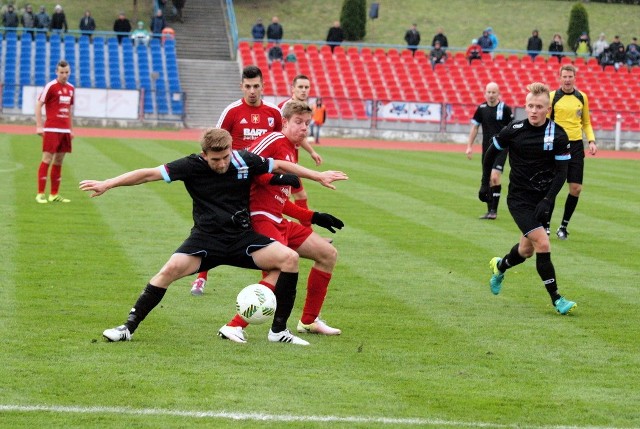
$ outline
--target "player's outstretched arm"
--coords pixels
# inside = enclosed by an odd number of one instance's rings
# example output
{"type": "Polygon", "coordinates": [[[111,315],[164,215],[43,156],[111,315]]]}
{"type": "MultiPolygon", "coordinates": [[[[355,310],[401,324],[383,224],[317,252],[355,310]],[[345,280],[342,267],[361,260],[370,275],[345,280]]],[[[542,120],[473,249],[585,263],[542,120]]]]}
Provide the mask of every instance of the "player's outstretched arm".
{"type": "Polygon", "coordinates": [[[336,189],[332,182],[339,180],[348,180],[348,176],[344,172],[327,170],[329,171],[320,172],[306,168],[297,164],[281,160],[274,160],[274,169],[276,170],[294,174],[300,177],[305,178],[319,182],[322,185],[331,189],[336,189]]]}
{"type": "Polygon", "coordinates": [[[102,181],[92,180],[84,180],[79,183],[79,188],[84,191],[92,192],[91,197],[100,196],[108,190],[115,187],[124,186],[131,186],[141,184],[152,181],[162,180],[162,174],[158,168],[145,168],[128,172],[116,177],[102,181]]]}

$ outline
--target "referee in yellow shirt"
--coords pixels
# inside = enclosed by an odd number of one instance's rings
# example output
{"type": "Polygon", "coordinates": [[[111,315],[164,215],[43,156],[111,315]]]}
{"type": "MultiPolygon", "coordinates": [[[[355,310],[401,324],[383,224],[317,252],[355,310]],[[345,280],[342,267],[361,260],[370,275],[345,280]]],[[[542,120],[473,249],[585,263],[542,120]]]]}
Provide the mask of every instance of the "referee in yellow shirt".
{"type": "MultiPolygon", "coordinates": [[[[589,106],[587,94],[575,89],[576,69],[571,63],[560,67],[560,80],[561,86],[558,90],[550,92],[551,106],[550,118],[562,127],[568,135],[571,147],[571,159],[568,166],[567,181],[569,185],[569,193],[566,201],[561,224],[556,233],[559,239],[566,240],[569,234],[567,227],[577,205],[582,188],[584,165],[585,150],[583,142],[583,132],[587,139],[589,153],[594,156],[597,152],[597,148],[594,134],[590,119],[589,106]]],[[[550,234],[549,224],[547,225],[546,234],[550,234]]],[[[550,221],[553,210],[553,206],[549,215],[550,221]]]]}

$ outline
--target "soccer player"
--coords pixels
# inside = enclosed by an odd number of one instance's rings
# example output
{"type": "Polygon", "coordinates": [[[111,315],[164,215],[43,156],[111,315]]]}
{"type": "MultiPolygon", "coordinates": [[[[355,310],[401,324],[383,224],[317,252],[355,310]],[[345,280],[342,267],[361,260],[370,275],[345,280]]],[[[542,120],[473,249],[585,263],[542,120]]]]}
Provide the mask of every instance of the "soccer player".
{"type": "MultiPolygon", "coordinates": [[[[499,87],[495,82],[491,82],[486,85],[484,96],[486,101],[478,106],[471,121],[472,124],[468,140],[466,151],[466,155],[468,159],[472,159],[473,147],[480,126],[482,126],[482,162],[484,162],[485,153],[492,143],[492,138],[514,118],[510,107],[500,100],[500,94],[499,87]]],[[[507,151],[502,151],[496,158],[491,170],[490,183],[490,191],[486,199],[487,209],[487,213],[480,217],[480,219],[496,220],[501,192],[501,177],[507,157],[507,151]]]]}
{"type": "MultiPolygon", "coordinates": [[[[231,135],[233,140],[232,146],[233,150],[247,149],[253,141],[269,132],[282,130],[281,112],[275,105],[262,101],[263,81],[263,76],[261,71],[258,67],[251,65],[244,68],[242,72],[241,85],[243,97],[227,106],[219,118],[216,128],[226,129],[231,135]]],[[[201,271],[192,283],[191,294],[198,296],[202,295],[208,279],[208,271],[201,271]]]]}
{"type": "MultiPolygon", "coordinates": [[[[293,80],[291,90],[292,94],[291,98],[280,103],[278,106],[282,112],[285,105],[291,101],[298,101],[308,103],[310,88],[310,79],[304,75],[297,75],[293,80]]],[[[322,159],[308,142],[306,138],[301,141],[296,143],[295,154],[295,162],[298,162],[299,158],[299,146],[303,147],[310,155],[317,166],[321,165],[322,159]]],[[[293,190],[293,194],[294,203],[305,210],[308,209],[308,196],[302,184],[299,188],[293,190]]],[[[311,228],[311,223],[305,221],[301,221],[302,224],[311,228]]]]}
{"type": "Polygon", "coordinates": [[[525,107],[527,119],[513,121],[499,132],[495,137],[485,156],[480,194],[488,192],[490,172],[496,157],[500,151],[509,150],[510,179],[507,203],[510,212],[522,234],[520,240],[503,258],[495,257],[490,261],[492,276],[490,280],[490,287],[493,294],[500,293],[506,270],[510,269],[536,254],[536,269],[551,299],[552,304],[559,313],[564,315],[576,308],[576,303],[565,298],[559,294],[555,274],[555,269],[551,259],[549,238],[545,231],[544,226],[548,219],[550,208],[557,194],[561,189],[566,179],[568,164],[571,157],[568,137],[563,128],[546,117],[550,110],[549,88],[541,83],[532,83],[527,87],[528,91],[525,107]]]}
{"type": "MultiPolygon", "coordinates": [[[[302,316],[297,327],[298,332],[316,333],[326,335],[339,335],[341,330],[328,326],[319,316],[337,258],[337,250],[328,242],[310,228],[284,218],[283,213],[297,218],[303,217],[334,232],[334,228],[341,229],[344,224],[338,219],[326,213],[314,212],[302,209],[290,202],[289,197],[292,187],[271,184],[268,174],[255,178],[251,186],[250,205],[251,222],[255,231],[272,238],[296,251],[300,256],[315,261],[308,278],[306,299],[302,316]],[[287,205],[295,210],[293,214],[287,209],[287,205]]],[[[294,160],[296,156],[296,146],[306,138],[312,110],[306,103],[298,101],[289,101],[283,108],[283,131],[268,134],[253,144],[250,151],[258,155],[279,160],[294,160]]],[[[230,322],[220,328],[219,334],[222,338],[241,343],[246,343],[244,328],[249,324],[237,314],[230,322]]],[[[260,283],[272,289],[277,276],[274,271],[265,275],[260,283]]]]}
{"type": "MultiPolygon", "coordinates": [[[[550,118],[563,127],[567,133],[571,144],[571,159],[568,166],[567,181],[569,185],[569,193],[566,200],[561,224],[556,233],[559,239],[566,240],[569,234],[567,228],[571,218],[577,206],[582,187],[584,168],[584,162],[585,152],[583,144],[583,131],[588,141],[588,147],[590,155],[596,155],[597,151],[594,132],[591,124],[589,106],[587,94],[575,88],[576,68],[570,64],[561,66],[559,78],[561,84],[560,88],[550,93],[551,103],[550,118]]],[[[547,232],[550,235],[550,224],[546,224],[547,232]]],[[[553,205],[550,212],[549,222],[553,211],[553,205]]]]}
{"type": "MultiPolygon", "coordinates": [[[[200,142],[202,151],[199,155],[193,154],[158,167],[138,169],[104,181],[86,180],[80,182],[80,189],[93,192],[92,197],[98,196],[115,187],[136,185],[161,180],[166,182],[183,181],[186,189],[193,201],[193,213],[194,225],[189,236],[170,258],[157,274],[153,276],[132,308],[125,324],[104,331],[102,335],[110,341],[128,341],[149,312],[158,305],[172,282],[200,270],[207,270],[222,264],[239,267],[279,272],[275,288],[278,305],[268,337],[269,341],[308,345],[306,341],[291,334],[285,326],[293,307],[298,274],[298,254],[275,240],[256,233],[251,228],[248,207],[251,180],[253,176],[268,173],[275,170],[288,172],[317,181],[330,188],[334,188],[331,182],[348,178],[343,173],[330,171],[319,173],[285,161],[266,159],[246,151],[232,151],[231,146],[231,137],[225,129],[207,129],[200,142]]],[[[284,186],[300,181],[296,176],[279,174],[271,177],[271,183],[284,186]]]]}
{"type": "Polygon", "coordinates": [[[263,76],[261,71],[258,67],[251,65],[243,68],[241,82],[242,98],[228,105],[222,113],[215,127],[228,130],[233,139],[233,150],[239,150],[248,148],[254,140],[269,132],[282,130],[281,114],[277,106],[262,100],[263,84],[263,76]]]}
{"type": "Polygon", "coordinates": [[[75,87],[68,82],[71,71],[69,63],[62,59],[56,66],[56,78],[47,84],[37,99],[35,107],[36,129],[37,134],[43,137],[42,159],[38,171],[36,202],[43,204],[50,202],[70,203],[70,200],[59,195],[62,165],[66,154],[72,152],[72,121],[75,87]],[[46,199],[45,192],[49,167],[50,169],[50,195],[46,199]],[[46,113],[46,119],[43,126],[42,108],[44,105],[46,113]]]}

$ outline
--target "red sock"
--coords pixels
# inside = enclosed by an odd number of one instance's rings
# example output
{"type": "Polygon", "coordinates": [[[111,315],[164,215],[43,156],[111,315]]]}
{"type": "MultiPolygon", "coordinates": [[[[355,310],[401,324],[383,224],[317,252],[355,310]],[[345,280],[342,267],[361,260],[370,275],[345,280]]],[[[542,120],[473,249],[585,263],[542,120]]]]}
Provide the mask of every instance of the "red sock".
{"type": "MultiPolygon", "coordinates": [[[[232,320],[226,324],[229,326],[246,328],[249,324],[237,314],[232,318],[232,320]]],[[[259,283],[267,287],[273,291],[275,290],[275,286],[265,281],[260,281],[259,283]]]]}
{"type": "Polygon", "coordinates": [[[61,179],[61,170],[62,166],[60,165],[52,164],[50,174],[51,183],[51,187],[50,194],[57,195],[59,190],[61,179]]]}
{"type": "Polygon", "coordinates": [[[50,165],[44,162],[41,162],[41,163],[38,170],[38,175],[37,179],[38,193],[43,194],[45,191],[47,181],[47,177],[49,166],[50,165]]]}
{"type": "Polygon", "coordinates": [[[200,279],[200,278],[205,280],[205,282],[208,278],[208,271],[204,271],[199,273],[198,274],[197,278],[200,279]]]}
{"type": "MultiPolygon", "coordinates": [[[[308,200],[306,199],[294,199],[294,204],[304,209],[308,210],[308,203],[307,205],[308,200]]],[[[311,225],[312,225],[310,221],[298,221],[304,226],[311,227],[311,225]]]]}
{"type": "Polygon", "coordinates": [[[328,287],[332,274],[312,268],[308,278],[307,291],[305,303],[301,320],[302,324],[311,324],[319,315],[325,299],[328,287]]]}

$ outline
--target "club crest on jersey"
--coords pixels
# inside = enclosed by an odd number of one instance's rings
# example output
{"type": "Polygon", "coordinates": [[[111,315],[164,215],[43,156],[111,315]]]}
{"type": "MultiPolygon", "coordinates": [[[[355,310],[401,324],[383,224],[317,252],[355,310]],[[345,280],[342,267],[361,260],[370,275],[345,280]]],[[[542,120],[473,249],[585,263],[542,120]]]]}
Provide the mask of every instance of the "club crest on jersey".
{"type": "Polygon", "coordinates": [[[549,136],[545,136],[544,139],[544,150],[547,151],[552,151],[553,149],[553,142],[554,138],[549,136]]]}
{"type": "Polygon", "coordinates": [[[273,117],[269,117],[268,119],[268,123],[269,127],[273,127],[275,123],[275,119],[273,117]]]}
{"type": "Polygon", "coordinates": [[[258,124],[260,121],[260,115],[258,114],[251,114],[251,122],[255,124],[258,124]]]}

